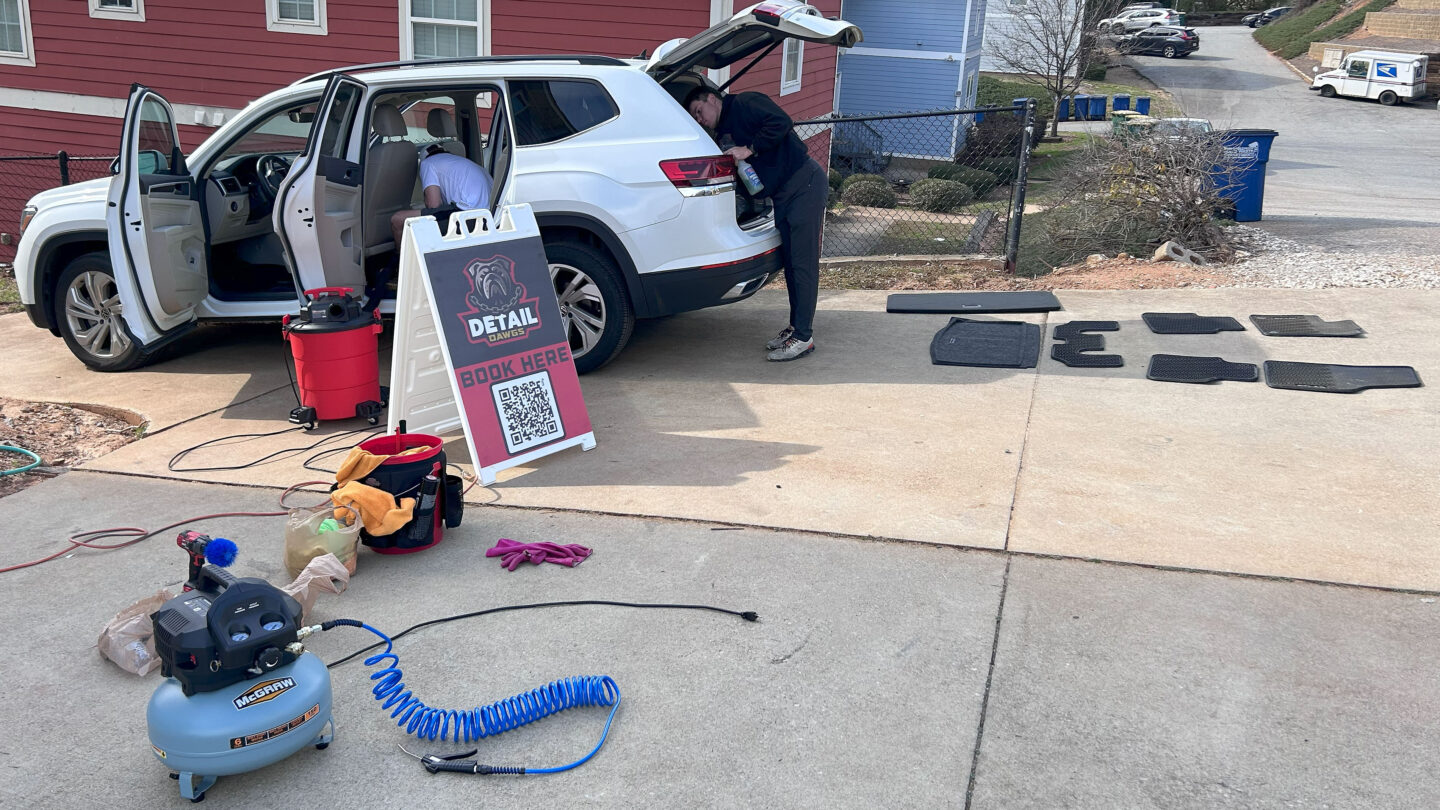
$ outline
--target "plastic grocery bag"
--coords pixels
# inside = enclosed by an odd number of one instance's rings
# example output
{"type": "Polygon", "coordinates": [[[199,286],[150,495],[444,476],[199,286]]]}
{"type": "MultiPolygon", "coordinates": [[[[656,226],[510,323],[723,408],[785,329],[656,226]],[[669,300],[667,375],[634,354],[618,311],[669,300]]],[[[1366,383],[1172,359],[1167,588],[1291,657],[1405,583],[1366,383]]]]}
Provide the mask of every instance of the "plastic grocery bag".
{"type": "Polygon", "coordinates": [[[142,676],[159,667],[161,663],[155,652],[151,614],[160,609],[173,595],[167,590],[162,590],[138,601],[116,614],[102,631],[97,642],[97,647],[101,654],[125,670],[142,676]]]}
{"type": "Polygon", "coordinates": [[[348,507],[325,504],[319,507],[291,509],[286,524],[283,555],[287,574],[296,578],[312,560],[326,554],[333,554],[346,570],[349,575],[356,571],[356,557],[360,536],[361,522],[345,514],[352,511],[348,507]]]}
{"type": "Polygon", "coordinates": [[[302,622],[306,621],[312,607],[321,592],[342,593],[348,586],[350,573],[342,563],[332,554],[326,553],[309,561],[294,582],[279,589],[299,601],[302,608],[302,622]]]}

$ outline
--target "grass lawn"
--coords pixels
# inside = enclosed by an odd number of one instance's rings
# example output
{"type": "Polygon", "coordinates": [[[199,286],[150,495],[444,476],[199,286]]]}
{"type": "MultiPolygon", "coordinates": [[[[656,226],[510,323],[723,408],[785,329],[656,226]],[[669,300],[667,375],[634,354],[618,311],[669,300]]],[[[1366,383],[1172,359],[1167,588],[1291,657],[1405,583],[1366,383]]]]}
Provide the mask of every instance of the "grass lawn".
{"type": "Polygon", "coordinates": [[[0,270],[0,314],[19,311],[21,307],[18,291],[12,268],[7,267],[0,270]]]}
{"type": "Polygon", "coordinates": [[[969,236],[971,228],[969,223],[928,222],[920,221],[899,221],[891,224],[872,249],[875,255],[901,255],[950,254],[959,253],[969,236]]]}
{"type": "Polygon", "coordinates": [[[1096,94],[1112,97],[1117,94],[1127,94],[1131,96],[1131,108],[1134,109],[1134,98],[1142,96],[1151,97],[1150,115],[1157,118],[1182,117],[1183,113],[1170,95],[1162,90],[1153,89],[1142,86],[1108,82],[1095,82],[1087,81],[1082,83],[1081,93],[1096,94]]]}

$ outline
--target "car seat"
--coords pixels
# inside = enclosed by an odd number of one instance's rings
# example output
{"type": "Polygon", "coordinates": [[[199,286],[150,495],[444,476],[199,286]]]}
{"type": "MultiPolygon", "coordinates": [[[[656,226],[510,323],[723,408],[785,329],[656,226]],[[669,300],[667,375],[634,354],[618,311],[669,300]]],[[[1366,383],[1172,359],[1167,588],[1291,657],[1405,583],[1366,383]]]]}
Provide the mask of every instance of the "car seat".
{"type": "Polygon", "coordinates": [[[393,104],[379,104],[374,111],[372,126],[379,139],[368,149],[364,169],[363,229],[366,256],[395,249],[390,219],[395,212],[412,208],[418,173],[418,159],[415,145],[404,138],[408,130],[402,114],[393,104]]]}

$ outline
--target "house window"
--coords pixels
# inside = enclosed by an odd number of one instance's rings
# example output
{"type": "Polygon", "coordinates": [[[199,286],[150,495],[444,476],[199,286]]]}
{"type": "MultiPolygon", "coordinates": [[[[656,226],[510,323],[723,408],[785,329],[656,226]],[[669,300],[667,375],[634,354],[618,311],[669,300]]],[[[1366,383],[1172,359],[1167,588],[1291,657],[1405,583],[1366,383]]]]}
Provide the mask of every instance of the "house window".
{"type": "Polygon", "coordinates": [[[325,0],[266,0],[267,29],[272,31],[319,35],[326,35],[328,31],[325,0]]]}
{"type": "Polygon", "coordinates": [[[116,19],[139,22],[145,22],[144,7],[144,0],[89,0],[89,13],[92,18],[116,19]]]}
{"type": "Polygon", "coordinates": [[[785,95],[800,90],[803,71],[803,41],[795,39],[788,39],[784,42],[780,94],[785,95]]]}
{"type": "Polygon", "coordinates": [[[477,56],[484,54],[482,30],[485,9],[481,0],[403,0],[408,7],[408,32],[409,57],[415,59],[477,56]]]}
{"type": "Polygon", "coordinates": [[[19,64],[33,67],[35,63],[28,4],[28,0],[0,0],[0,64],[19,64]]]}

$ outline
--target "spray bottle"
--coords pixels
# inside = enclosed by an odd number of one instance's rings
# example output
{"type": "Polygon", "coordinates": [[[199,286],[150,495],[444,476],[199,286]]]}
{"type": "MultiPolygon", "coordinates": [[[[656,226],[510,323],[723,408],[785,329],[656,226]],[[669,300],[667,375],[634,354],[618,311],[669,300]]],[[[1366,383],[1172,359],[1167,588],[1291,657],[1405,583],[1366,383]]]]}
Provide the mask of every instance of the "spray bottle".
{"type": "Polygon", "coordinates": [[[763,184],[754,168],[746,161],[736,157],[735,162],[739,176],[751,196],[757,196],[762,192],[764,188],[763,184]]]}

